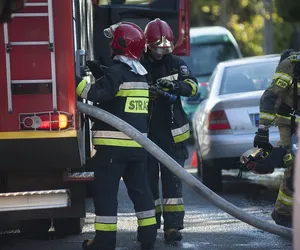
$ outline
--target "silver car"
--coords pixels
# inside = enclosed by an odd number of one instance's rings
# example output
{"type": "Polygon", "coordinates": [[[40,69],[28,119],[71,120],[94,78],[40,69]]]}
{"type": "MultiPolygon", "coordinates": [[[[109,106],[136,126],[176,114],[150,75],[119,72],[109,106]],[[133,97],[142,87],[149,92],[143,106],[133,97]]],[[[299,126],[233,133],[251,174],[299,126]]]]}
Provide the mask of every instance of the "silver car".
{"type": "MultiPolygon", "coordinates": [[[[195,112],[192,120],[198,159],[198,174],[205,185],[215,191],[221,191],[222,187],[222,169],[236,169],[238,166],[239,156],[247,150],[253,147],[253,140],[258,127],[260,99],[265,89],[269,86],[271,82],[280,58],[280,55],[268,55],[266,56],[258,56],[232,60],[230,61],[219,63],[215,69],[209,81],[208,92],[209,90],[208,98],[202,101],[195,112]]],[[[279,140],[279,135],[277,127],[270,127],[270,142],[275,145],[279,140]]]]}

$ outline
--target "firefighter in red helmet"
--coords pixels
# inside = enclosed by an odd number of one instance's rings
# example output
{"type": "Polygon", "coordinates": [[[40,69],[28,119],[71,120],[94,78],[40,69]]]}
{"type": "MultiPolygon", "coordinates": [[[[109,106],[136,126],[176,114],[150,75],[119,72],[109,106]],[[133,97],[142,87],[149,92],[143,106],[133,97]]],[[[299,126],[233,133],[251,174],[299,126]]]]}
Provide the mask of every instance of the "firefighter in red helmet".
{"type": "MultiPolygon", "coordinates": [[[[181,106],[180,96],[195,96],[197,92],[197,80],[192,74],[190,70],[182,59],[172,54],[174,47],[174,38],[172,30],[166,22],[158,18],[148,23],[144,31],[146,37],[147,51],[144,55],[142,62],[148,72],[149,94],[148,137],[179,163],[183,168],[185,160],[189,157],[186,145],[187,140],[190,136],[189,122],[186,114],[181,106]]],[[[157,161],[152,155],[148,154],[148,159],[147,170],[148,178],[156,206],[156,216],[158,228],[160,228],[161,218],[163,214],[164,222],[164,236],[166,242],[174,242],[183,240],[180,230],[183,229],[184,209],[181,180],[169,170],[157,161]],[[161,207],[161,200],[159,194],[159,169],[161,173],[162,191],[162,210],[161,207]]]]}
{"type": "MultiPolygon", "coordinates": [[[[94,199],[95,211],[95,226],[96,234],[94,240],[87,240],[83,242],[83,249],[100,250],[114,250],[116,246],[117,216],[117,198],[119,183],[122,176],[134,206],[138,222],[138,236],[140,240],[142,249],[153,249],[157,233],[154,203],[150,188],[147,184],[146,165],[147,153],[140,145],[125,134],[113,127],[99,120],[94,120],[95,122],[92,128],[92,142],[97,151],[91,162],[95,170],[95,179],[94,183],[95,191],[94,199]]],[[[141,64],[139,60],[145,48],[145,38],[142,30],[135,24],[128,22],[122,22],[111,26],[103,31],[106,37],[112,39],[111,45],[113,64],[105,72],[104,76],[92,84],[81,79],[77,80],[78,84],[76,90],[79,96],[92,102],[99,107],[119,117],[143,133],[147,132],[148,95],[149,97],[148,84],[146,78],[147,71],[141,64]]]]}

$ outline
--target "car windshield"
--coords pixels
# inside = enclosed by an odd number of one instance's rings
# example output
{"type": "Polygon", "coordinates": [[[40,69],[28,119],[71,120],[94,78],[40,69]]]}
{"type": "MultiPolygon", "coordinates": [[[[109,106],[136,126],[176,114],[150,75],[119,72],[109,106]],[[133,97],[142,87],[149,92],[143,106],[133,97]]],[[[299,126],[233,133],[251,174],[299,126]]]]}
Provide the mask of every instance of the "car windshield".
{"type": "Polygon", "coordinates": [[[186,56],[182,57],[187,64],[191,71],[195,76],[200,76],[211,75],[211,74],[218,63],[224,61],[237,58],[239,57],[237,52],[235,48],[232,43],[216,43],[212,44],[191,44],[190,56],[186,56]]]}
{"type": "Polygon", "coordinates": [[[220,91],[220,95],[227,94],[240,93],[253,91],[264,90],[271,84],[272,78],[278,64],[279,59],[277,60],[272,60],[261,62],[249,63],[244,65],[229,67],[225,68],[221,85],[220,91]]]}

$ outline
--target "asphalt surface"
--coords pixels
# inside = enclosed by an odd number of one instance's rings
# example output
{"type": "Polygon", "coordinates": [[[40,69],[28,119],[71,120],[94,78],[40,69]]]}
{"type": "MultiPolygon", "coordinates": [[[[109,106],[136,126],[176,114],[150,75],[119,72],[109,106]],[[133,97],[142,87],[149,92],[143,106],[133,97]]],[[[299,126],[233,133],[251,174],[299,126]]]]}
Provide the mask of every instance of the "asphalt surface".
{"type": "MultiPolygon", "coordinates": [[[[156,249],[168,250],[181,249],[191,250],[198,249],[211,249],[215,250],[224,249],[282,249],[287,250],[292,249],[292,245],[291,241],[255,228],[244,223],[236,219],[209,203],[191,189],[184,184],[184,196],[186,212],[185,221],[185,229],[182,231],[184,238],[183,242],[175,246],[166,245],[163,240],[163,235],[161,230],[159,231],[156,244],[156,249]]],[[[272,222],[270,216],[277,193],[279,181],[282,176],[282,172],[278,171],[272,175],[264,179],[249,175],[242,179],[238,179],[236,172],[228,171],[224,171],[224,190],[220,195],[225,199],[245,211],[266,221],[272,222]]],[[[0,246],[1,250],[71,250],[81,249],[81,244],[84,239],[92,238],[94,234],[93,229],[94,212],[92,200],[86,199],[87,214],[86,223],[82,234],[77,236],[73,236],[62,239],[55,239],[53,232],[49,232],[49,240],[28,240],[20,237],[18,232],[0,235],[0,246]]],[[[136,239],[136,229],[137,225],[132,203],[129,199],[123,181],[120,186],[119,199],[118,221],[117,250],[131,250],[140,249],[136,239]]],[[[196,169],[187,169],[190,173],[196,176],[196,169]]]]}

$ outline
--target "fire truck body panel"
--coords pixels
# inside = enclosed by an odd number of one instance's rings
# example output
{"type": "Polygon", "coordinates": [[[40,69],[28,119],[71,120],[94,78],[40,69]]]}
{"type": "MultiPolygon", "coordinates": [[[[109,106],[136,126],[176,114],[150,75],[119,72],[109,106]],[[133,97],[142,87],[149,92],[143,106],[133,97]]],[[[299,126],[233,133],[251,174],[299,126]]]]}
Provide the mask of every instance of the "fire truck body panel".
{"type": "MultiPolygon", "coordinates": [[[[0,25],[0,148],[1,155],[0,170],[0,221],[7,220],[21,221],[22,225],[35,220],[43,221],[52,219],[56,220],[60,218],[69,220],[63,223],[54,223],[55,229],[62,228],[78,234],[81,229],[81,218],[85,216],[86,181],[93,181],[93,173],[85,165],[85,158],[92,155],[90,135],[90,121],[82,114],[76,112],[75,76],[85,67],[85,61],[92,59],[103,59],[104,65],[110,65],[109,41],[101,35],[103,29],[118,21],[134,21],[143,28],[147,22],[157,17],[167,20],[176,31],[177,53],[181,55],[188,53],[189,45],[188,15],[189,9],[189,0],[164,0],[166,5],[158,5],[158,1],[145,5],[116,5],[98,6],[96,0],[27,0],[24,9],[14,14],[12,21],[0,25]],[[173,6],[171,10],[166,9],[167,5],[173,6]]],[[[45,223],[35,224],[35,228],[42,228],[45,223]]],[[[33,229],[32,224],[27,230],[33,229]]]]}
{"type": "Polygon", "coordinates": [[[70,218],[73,222],[72,226],[80,223],[80,218],[85,218],[85,183],[74,183],[66,182],[64,176],[73,168],[83,172],[82,163],[82,152],[79,142],[82,138],[82,133],[79,125],[80,119],[76,112],[75,75],[75,64],[73,32],[73,18],[72,1],[42,0],[26,1],[25,8],[14,16],[11,22],[0,26],[0,135],[0,150],[1,154],[0,173],[0,221],[21,221],[20,225],[27,220],[63,219],[70,218]]]}
{"type": "MultiPolygon", "coordinates": [[[[74,51],[72,17],[72,1],[53,1],[53,7],[55,18],[51,19],[51,8],[46,0],[34,1],[27,1],[27,4],[43,4],[47,6],[27,6],[13,18],[11,22],[3,25],[0,29],[3,35],[0,36],[0,83],[0,112],[1,116],[0,125],[0,149],[4,156],[5,165],[0,164],[0,169],[6,168],[9,164],[10,169],[22,166],[33,168],[66,168],[66,166],[81,167],[81,161],[79,155],[76,125],[76,109],[74,51]],[[56,110],[66,112],[70,120],[68,129],[64,131],[51,131],[51,123],[49,113],[56,110]],[[39,131],[23,126],[24,119],[28,117],[28,123],[32,123],[29,118],[42,116],[49,117],[43,124],[45,130],[39,131]],[[49,40],[53,32],[54,44],[49,40]],[[31,166],[26,166],[29,161],[31,166]],[[12,101],[9,103],[10,97],[12,101]]],[[[55,125],[61,121],[56,121],[55,125]]]]}
{"type": "MultiPolygon", "coordinates": [[[[72,5],[71,1],[53,1],[53,7],[55,18],[48,18],[51,16],[47,6],[39,7],[27,7],[16,15],[11,22],[7,24],[9,53],[6,53],[7,46],[4,46],[5,42],[5,35],[0,36],[0,44],[2,44],[0,51],[0,80],[2,83],[0,87],[1,111],[2,118],[0,124],[0,132],[15,131],[19,131],[18,113],[35,113],[59,110],[69,113],[75,116],[76,112],[75,79],[75,66],[72,17],[72,5]],[[7,75],[10,75],[11,81],[12,110],[8,107],[9,91],[10,91],[9,84],[2,84],[7,82],[7,75]],[[5,65],[7,55],[10,60],[10,65],[5,65]],[[53,64],[53,70],[51,66],[51,53],[54,57],[53,64]],[[53,45],[49,39],[53,33],[54,41],[53,45]],[[34,42],[42,44],[36,46],[34,42]],[[54,49],[53,54],[51,50],[52,45],[54,49]],[[47,16],[33,16],[38,15],[49,15],[47,16]],[[28,14],[23,18],[22,14],[28,14]],[[57,99],[57,105],[54,103],[57,99]]],[[[44,0],[26,1],[29,3],[48,3],[44,0]]],[[[5,24],[1,29],[4,34],[5,24]]]]}

